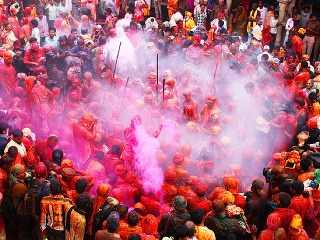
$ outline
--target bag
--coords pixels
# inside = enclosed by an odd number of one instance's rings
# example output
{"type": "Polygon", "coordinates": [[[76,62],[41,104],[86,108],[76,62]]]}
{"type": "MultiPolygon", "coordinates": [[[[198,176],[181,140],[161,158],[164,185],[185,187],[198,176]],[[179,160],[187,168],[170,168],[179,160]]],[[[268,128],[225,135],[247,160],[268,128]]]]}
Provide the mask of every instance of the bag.
{"type": "Polygon", "coordinates": [[[13,221],[17,219],[17,215],[16,210],[18,207],[22,199],[20,199],[18,204],[16,208],[14,206],[11,196],[11,187],[10,191],[6,191],[4,194],[1,206],[1,214],[4,218],[6,223],[8,221],[13,221]]]}
{"type": "Polygon", "coordinates": [[[40,184],[38,180],[36,179],[32,179],[30,183],[30,186],[27,192],[24,197],[24,203],[25,215],[26,215],[31,218],[37,222],[39,220],[40,212],[40,206],[41,200],[43,197],[42,191],[45,186],[48,182],[47,180],[46,180],[40,184]]]}

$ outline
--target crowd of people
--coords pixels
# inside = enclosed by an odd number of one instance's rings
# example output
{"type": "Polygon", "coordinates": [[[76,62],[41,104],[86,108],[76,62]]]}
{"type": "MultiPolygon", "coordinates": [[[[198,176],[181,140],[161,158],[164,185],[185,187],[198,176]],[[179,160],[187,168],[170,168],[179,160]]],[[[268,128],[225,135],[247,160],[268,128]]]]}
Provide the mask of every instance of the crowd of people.
{"type": "Polygon", "coordinates": [[[320,67],[319,50],[320,44],[319,1],[293,1],[207,0],[194,1],[186,0],[60,1],[13,0],[8,3],[0,2],[1,41],[0,56],[0,239],[97,239],[178,239],[208,240],[245,239],[320,239],[320,144],[320,67]]]}

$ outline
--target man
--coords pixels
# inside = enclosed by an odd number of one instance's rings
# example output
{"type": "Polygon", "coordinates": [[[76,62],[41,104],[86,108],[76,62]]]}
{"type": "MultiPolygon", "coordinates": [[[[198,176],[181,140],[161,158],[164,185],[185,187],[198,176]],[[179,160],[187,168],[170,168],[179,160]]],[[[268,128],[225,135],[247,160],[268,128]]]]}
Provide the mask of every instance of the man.
{"type": "Polygon", "coordinates": [[[263,5],[263,1],[261,0],[259,1],[258,2],[258,7],[257,9],[260,13],[260,18],[262,22],[263,26],[264,25],[266,17],[268,10],[268,8],[264,6],[263,5]]]}
{"type": "Polygon", "coordinates": [[[277,214],[281,221],[281,227],[285,229],[286,232],[290,231],[289,230],[290,222],[293,216],[294,214],[295,216],[295,210],[289,208],[291,200],[291,196],[288,193],[282,192],[278,194],[277,205],[279,206],[273,212],[273,214],[277,214]]]}
{"type": "Polygon", "coordinates": [[[44,134],[44,136],[48,133],[49,129],[47,120],[49,111],[50,111],[49,101],[53,96],[52,92],[43,85],[37,80],[35,80],[29,96],[31,109],[31,119],[35,127],[36,125],[37,127],[38,133],[44,134]]]}
{"type": "Polygon", "coordinates": [[[292,196],[290,206],[289,208],[295,210],[295,213],[300,215],[302,217],[304,224],[306,220],[305,216],[310,204],[308,199],[303,197],[302,194],[304,191],[304,184],[301,182],[297,180],[295,181],[293,181],[290,186],[290,191],[292,196]]]}
{"type": "MultiPolygon", "coordinates": [[[[24,64],[26,64],[29,70],[29,72],[35,75],[41,74],[40,73],[40,72],[45,70],[45,68],[46,67],[42,66],[43,62],[44,59],[45,61],[45,55],[43,51],[39,46],[38,41],[38,39],[34,37],[31,37],[29,40],[30,45],[30,49],[26,50],[23,60],[24,64]]],[[[39,37],[39,42],[40,40],[40,35],[39,37]]]]}
{"type": "Polygon", "coordinates": [[[312,13],[311,18],[307,23],[306,26],[306,34],[304,38],[303,39],[303,47],[302,54],[308,54],[310,57],[312,52],[316,36],[318,36],[320,32],[320,24],[318,20],[317,21],[317,17],[314,13],[313,15],[312,13]]]}
{"type": "Polygon", "coordinates": [[[221,12],[225,12],[224,11],[226,8],[226,4],[225,6],[224,0],[219,0],[217,4],[214,5],[213,10],[213,16],[210,18],[214,19],[218,18],[218,14],[221,12]]]}
{"type": "Polygon", "coordinates": [[[300,28],[299,27],[298,32],[295,32],[291,40],[292,44],[292,48],[297,54],[299,61],[302,57],[303,50],[303,40],[302,40],[304,33],[305,35],[306,30],[302,28],[300,28]]]}
{"type": "Polygon", "coordinates": [[[12,61],[13,57],[12,53],[8,52],[5,52],[3,56],[4,64],[1,66],[0,71],[0,94],[2,99],[9,102],[11,101],[11,97],[13,97],[14,93],[15,90],[18,85],[15,68],[12,65],[12,61]]]}
{"type": "Polygon", "coordinates": [[[50,0],[48,4],[46,6],[46,8],[45,8],[48,14],[48,25],[50,28],[54,26],[54,20],[59,17],[58,12],[57,5],[55,1],[54,0],[50,0]]]}
{"type": "Polygon", "coordinates": [[[227,216],[225,210],[225,205],[221,200],[217,199],[216,198],[213,202],[212,207],[214,214],[206,218],[205,222],[205,226],[209,229],[213,231],[217,240],[234,239],[245,239],[244,237],[246,232],[244,228],[242,228],[235,218],[227,216]]]}
{"type": "Polygon", "coordinates": [[[179,195],[178,194],[173,201],[173,205],[174,209],[169,213],[163,215],[159,223],[158,228],[159,238],[161,235],[161,238],[165,236],[169,237],[173,236],[175,227],[180,224],[183,225],[192,218],[186,209],[187,205],[187,201],[186,200],[183,196],[179,195]]]}
{"type": "Polygon", "coordinates": [[[264,220],[264,213],[267,201],[267,198],[265,194],[263,189],[264,187],[264,183],[261,179],[257,179],[252,182],[251,190],[253,194],[253,196],[247,203],[244,209],[244,212],[248,222],[248,224],[257,226],[258,235],[263,229],[264,227],[265,218],[264,220]]]}
{"type": "Polygon", "coordinates": [[[200,209],[195,209],[191,214],[191,218],[195,225],[196,225],[195,228],[196,232],[195,233],[195,237],[199,240],[215,240],[215,233],[211,230],[204,226],[204,211],[200,209]]]}
{"type": "Polygon", "coordinates": [[[252,5],[252,9],[249,14],[248,19],[247,31],[248,35],[248,42],[251,42],[252,37],[252,33],[253,27],[255,27],[259,18],[260,18],[260,13],[257,8],[258,7],[257,3],[253,3],[252,5]]]}
{"type": "MultiPolygon", "coordinates": [[[[25,167],[20,164],[16,164],[10,168],[9,181],[9,188],[11,201],[14,207],[17,218],[18,228],[18,233],[19,239],[31,239],[31,226],[29,220],[26,218],[25,213],[25,206],[23,203],[24,195],[28,192],[28,188],[25,183],[26,174],[25,167]]],[[[11,229],[11,231],[16,231],[16,227],[15,225],[15,230],[11,229]]],[[[8,222],[8,218],[6,221],[8,222]]],[[[10,220],[13,221],[13,219],[10,220]]]]}
{"type": "Polygon", "coordinates": [[[76,202],[76,206],[73,206],[70,204],[67,205],[66,217],[65,238],[67,240],[80,239],[84,239],[86,227],[86,209],[89,204],[91,201],[90,196],[86,194],[80,194],[77,199],[76,202]]]}
{"type": "Polygon", "coordinates": [[[273,52],[273,50],[275,43],[278,30],[278,26],[282,25],[282,22],[279,22],[279,11],[277,10],[274,11],[274,15],[275,16],[271,17],[270,22],[270,32],[273,38],[273,39],[269,44],[271,52],[272,50],[273,52]]]}
{"type": "Polygon", "coordinates": [[[196,23],[197,23],[197,27],[205,27],[206,23],[207,16],[207,12],[205,10],[205,5],[206,4],[202,3],[200,5],[200,10],[197,14],[196,23]]]}
{"type": "Polygon", "coordinates": [[[96,137],[96,125],[97,123],[93,116],[88,114],[84,114],[79,120],[74,122],[73,125],[73,132],[75,144],[76,149],[78,157],[78,162],[77,166],[79,167],[83,167],[87,162],[87,161],[91,155],[92,149],[92,141],[94,141],[96,137]]]}
{"type": "Polygon", "coordinates": [[[54,179],[50,181],[50,190],[52,194],[48,196],[43,198],[41,202],[40,228],[42,233],[42,237],[45,238],[59,240],[65,240],[65,223],[66,211],[71,204],[70,200],[62,195],[62,185],[58,179],[54,179]]]}
{"type": "Polygon", "coordinates": [[[228,191],[229,191],[234,195],[235,199],[234,203],[233,204],[243,209],[244,208],[246,204],[246,198],[239,194],[238,181],[236,178],[230,176],[223,179],[223,184],[227,192],[228,191]]]}
{"type": "Polygon", "coordinates": [[[120,216],[118,212],[112,212],[107,219],[107,229],[97,231],[95,236],[95,240],[103,240],[107,239],[120,240],[121,238],[119,234],[118,235],[117,230],[119,226],[120,216]]]}
{"type": "Polygon", "coordinates": [[[292,14],[292,17],[288,19],[285,26],[286,32],[285,38],[283,42],[283,45],[286,46],[287,42],[289,39],[290,30],[294,27],[294,23],[297,19],[297,14],[292,14]]]}
{"type": "Polygon", "coordinates": [[[9,143],[6,146],[4,150],[4,153],[7,153],[9,148],[12,146],[13,146],[17,147],[18,151],[21,155],[23,157],[25,157],[27,153],[26,150],[26,149],[22,141],[23,139],[23,134],[22,130],[18,129],[14,129],[12,134],[13,136],[9,143]]]}
{"type": "Polygon", "coordinates": [[[3,25],[3,30],[0,35],[2,43],[3,44],[7,44],[11,46],[16,39],[17,41],[17,39],[13,31],[10,23],[9,22],[5,22],[3,25]]]}
{"type": "Polygon", "coordinates": [[[44,45],[45,43],[45,45],[49,45],[53,47],[54,48],[56,48],[58,45],[58,37],[56,35],[56,28],[54,27],[50,27],[49,30],[49,35],[45,37],[44,45]]]}
{"type": "Polygon", "coordinates": [[[209,128],[215,125],[218,125],[218,122],[221,111],[217,105],[217,98],[215,97],[207,97],[205,106],[204,106],[200,112],[201,121],[203,125],[204,128],[209,128]]]}
{"type": "Polygon", "coordinates": [[[8,142],[7,136],[9,128],[9,125],[5,122],[0,122],[0,157],[4,155],[4,150],[8,142]]]}

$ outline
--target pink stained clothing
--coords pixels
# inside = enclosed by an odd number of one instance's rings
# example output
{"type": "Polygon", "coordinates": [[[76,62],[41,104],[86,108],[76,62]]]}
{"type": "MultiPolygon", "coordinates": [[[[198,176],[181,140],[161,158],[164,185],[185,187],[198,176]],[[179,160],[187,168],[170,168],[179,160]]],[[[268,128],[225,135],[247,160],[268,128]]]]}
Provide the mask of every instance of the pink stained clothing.
{"type": "Polygon", "coordinates": [[[127,169],[129,170],[133,170],[134,168],[134,164],[135,158],[134,154],[135,154],[133,149],[138,143],[136,137],[134,133],[134,129],[131,127],[124,129],[124,136],[126,143],[126,145],[124,149],[123,154],[124,163],[127,169]]]}
{"type": "Polygon", "coordinates": [[[31,117],[34,126],[37,126],[38,131],[42,132],[43,133],[47,133],[49,129],[48,127],[47,120],[47,116],[50,110],[49,101],[52,95],[51,91],[45,87],[46,86],[35,84],[32,88],[30,95],[31,117]]]}
{"type": "Polygon", "coordinates": [[[89,164],[87,168],[86,173],[90,174],[93,178],[94,185],[92,189],[91,188],[91,192],[95,193],[97,190],[98,186],[99,186],[102,184],[107,182],[107,178],[105,170],[105,167],[99,162],[95,160],[92,160],[89,164]]]}
{"type": "Polygon", "coordinates": [[[92,142],[96,137],[96,135],[94,134],[81,123],[79,121],[75,121],[73,124],[73,131],[74,141],[77,157],[78,155],[78,166],[84,166],[87,161],[91,155],[92,151],[92,142]]]}
{"type": "Polygon", "coordinates": [[[13,66],[11,65],[3,64],[0,69],[0,84],[3,89],[9,94],[13,94],[18,84],[16,77],[15,78],[16,72],[13,66]]]}
{"type": "Polygon", "coordinates": [[[12,30],[14,33],[16,38],[19,39],[20,35],[20,27],[18,18],[15,16],[9,16],[8,19],[9,24],[10,22],[11,27],[13,27],[15,28],[12,28],[12,30]]]}

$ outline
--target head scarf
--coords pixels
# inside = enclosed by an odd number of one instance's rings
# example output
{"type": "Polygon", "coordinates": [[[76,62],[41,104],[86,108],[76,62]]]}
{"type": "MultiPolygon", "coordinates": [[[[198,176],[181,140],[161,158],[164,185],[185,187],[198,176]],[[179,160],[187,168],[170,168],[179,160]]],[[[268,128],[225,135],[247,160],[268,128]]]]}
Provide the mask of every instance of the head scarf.
{"type": "Polygon", "coordinates": [[[19,174],[20,172],[24,171],[25,167],[21,164],[16,164],[10,168],[9,181],[9,185],[12,186],[16,184],[16,183],[23,182],[15,176],[15,174],[19,174]]]}

